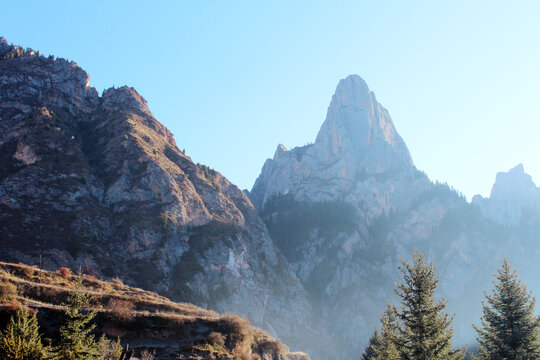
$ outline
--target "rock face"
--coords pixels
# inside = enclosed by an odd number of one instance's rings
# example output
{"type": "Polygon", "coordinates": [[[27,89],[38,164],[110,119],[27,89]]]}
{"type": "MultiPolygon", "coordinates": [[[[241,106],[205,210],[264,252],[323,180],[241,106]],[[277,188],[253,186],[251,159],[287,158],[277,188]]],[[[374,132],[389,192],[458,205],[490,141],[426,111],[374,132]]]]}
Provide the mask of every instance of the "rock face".
{"type": "Polygon", "coordinates": [[[540,189],[536,187],[530,175],[525,174],[522,163],[505,173],[503,172],[498,173],[489,198],[487,199],[477,195],[472,199],[472,203],[478,206],[484,216],[500,224],[510,226],[514,226],[520,223],[523,211],[532,210],[540,210],[540,189]]]}
{"type": "Polygon", "coordinates": [[[0,39],[0,260],[44,265],[48,270],[66,266],[109,277],[117,276],[130,283],[165,294],[175,299],[226,312],[234,312],[251,318],[253,322],[290,342],[294,350],[311,350],[301,346],[317,326],[311,324],[311,307],[301,283],[269,236],[264,224],[245,194],[216,171],[195,163],[177,147],[171,133],[153,117],[144,99],[132,87],[110,88],[100,96],[89,84],[90,76],[73,62],[40,56],[32,50],[24,51],[0,39]]]}
{"type": "MultiPolygon", "coordinates": [[[[326,118],[313,144],[295,148],[289,151],[282,145],[278,146],[273,159],[267,160],[251,192],[250,197],[258,209],[262,209],[268,199],[278,194],[293,194],[296,199],[320,201],[364,194],[364,183],[375,176],[380,177],[399,176],[405,181],[415,181],[413,178],[418,176],[406,145],[395,129],[388,112],[376,101],[375,94],[371,92],[364,81],[358,75],[352,75],[340,81],[330,104],[326,118]]],[[[383,202],[390,200],[378,198],[376,194],[372,194],[373,198],[366,201],[383,202]]],[[[396,201],[400,201],[403,194],[392,193],[396,201]]],[[[418,180],[426,182],[426,179],[420,176],[418,180]]]]}
{"type": "MultiPolygon", "coordinates": [[[[539,226],[538,215],[529,212],[527,225],[520,228],[505,228],[493,221],[490,211],[498,211],[498,218],[508,222],[516,218],[515,209],[537,203],[537,188],[519,166],[507,175],[498,175],[497,184],[484,210],[468,203],[463,196],[445,184],[432,183],[424,174],[415,168],[405,144],[395,129],[390,117],[360,77],[353,75],[340,81],[329,107],[327,115],[314,144],[289,150],[279,145],[273,158],[266,161],[250,195],[273,238],[302,282],[314,307],[319,310],[331,336],[341,350],[338,358],[349,359],[362,351],[387,301],[396,301],[393,291],[396,280],[400,279],[398,268],[401,258],[408,259],[415,249],[421,249],[436,265],[441,281],[438,295],[449,299],[449,312],[455,312],[456,344],[461,345],[475,342],[471,322],[478,322],[483,289],[490,289],[490,279],[502,257],[506,256],[512,263],[524,264],[524,257],[533,262],[531,255],[537,252],[532,235],[539,226]]],[[[523,267],[525,278],[532,287],[540,290],[540,284],[523,267]]]]}

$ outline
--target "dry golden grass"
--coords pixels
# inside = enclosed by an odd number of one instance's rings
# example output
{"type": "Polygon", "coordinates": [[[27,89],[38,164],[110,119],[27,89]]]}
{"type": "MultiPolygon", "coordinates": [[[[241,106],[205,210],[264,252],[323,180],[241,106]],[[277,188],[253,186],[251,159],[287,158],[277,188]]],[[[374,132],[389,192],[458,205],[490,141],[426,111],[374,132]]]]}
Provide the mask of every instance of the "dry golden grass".
{"type": "Polygon", "coordinates": [[[81,276],[85,291],[93,297],[92,308],[96,308],[104,319],[111,319],[104,327],[109,336],[125,336],[132,326],[139,327],[143,324],[165,329],[161,335],[190,332],[197,335],[193,337],[193,341],[188,347],[190,352],[205,359],[226,359],[259,360],[262,353],[271,353],[288,354],[288,348],[262,331],[249,325],[248,321],[234,314],[221,315],[213,311],[203,309],[188,303],[177,303],[155,293],[125,285],[119,278],[110,282],[100,280],[91,275],[71,275],[67,271],[49,272],[25,265],[0,262],[0,299],[4,299],[4,308],[10,306],[9,301],[19,302],[23,305],[40,309],[63,310],[63,304],[75,289],[75,281],[81,276]],[[200,332],[199,328],[205,328],[206,335],[200,332]]]}

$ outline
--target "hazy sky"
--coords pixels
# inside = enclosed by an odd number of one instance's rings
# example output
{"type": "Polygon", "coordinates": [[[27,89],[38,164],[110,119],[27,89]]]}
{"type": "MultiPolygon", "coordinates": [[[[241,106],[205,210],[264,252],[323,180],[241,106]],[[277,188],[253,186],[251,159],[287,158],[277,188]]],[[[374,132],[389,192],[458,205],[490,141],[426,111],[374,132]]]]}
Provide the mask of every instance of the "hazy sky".
{"type": "Polygon", "coordinates": [[[477,193],[488,195],[497,172],[523,163],[527,172],[540,182],[540,1],[338,1],[226,1],[19,1],[3,1],[1,8],[0,34],[10,42],[75,61],[93,76],[91,84],[100,91],[111,86],[129,85],[135,87],[148,101],[153,114],[172,131],[178,144],[194,161],[206,164],[221,172],[241,188],[251,188],[266,158],[272,156],[279,142],[289,148],[313,141],[325,117],[328,104],[339,80],[352,73],[361,75],[390,113],[399,132],[407,144],[417,167],[435,180],[447,182],[470,197],[477,193]]]}

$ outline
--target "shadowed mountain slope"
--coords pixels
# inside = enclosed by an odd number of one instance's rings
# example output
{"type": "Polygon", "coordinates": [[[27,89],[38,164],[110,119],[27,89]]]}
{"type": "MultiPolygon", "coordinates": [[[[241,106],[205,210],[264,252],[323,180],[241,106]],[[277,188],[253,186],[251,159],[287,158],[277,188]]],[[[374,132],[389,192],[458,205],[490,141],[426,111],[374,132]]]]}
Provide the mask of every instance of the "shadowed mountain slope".
{"type": "Polygon", "coordinates": [[[301,346],[318,328],[312,324],[311,307],[303,287],[270,237],[247,196],[215,170],[195,163],[177,147],[171,133],[154,118],[142,96],[130,87],[105,89],[101,97],[89,84],[90,76],[73,62],[40,56],[31,50],[24,51],[0,38],[0,246],[1,260],[44,265],[48,270],[66,266],[109,277],[118,276],[128,283],[146,288],[177,299],[224,312],[232,311],[251,318],[254,323],[291,342],[291,346],[301,346]]]}

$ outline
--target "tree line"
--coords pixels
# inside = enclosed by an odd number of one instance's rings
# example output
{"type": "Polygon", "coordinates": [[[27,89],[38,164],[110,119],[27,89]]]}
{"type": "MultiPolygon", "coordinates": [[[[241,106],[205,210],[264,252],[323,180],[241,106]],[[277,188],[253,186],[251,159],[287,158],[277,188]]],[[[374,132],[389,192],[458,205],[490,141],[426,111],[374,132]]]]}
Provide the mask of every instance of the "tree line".
{"type": "MultiPolygon", "coordinates": [[[[388,303],[380,319],[380,329],[373,333],[361,358],[363,360],[461,360],[466,357],[467,348],[454,348],[452,340],[454,331],[451,325],[454,316],[445,312],[447,301],[443,299],[439,301],[435,300],[434,293],[439,281],[432,263],[426,263],[424,256],[416,250],[411,263],[403,260],[399,269],[403,277],[402,281],[397,283],[395,290],[400,302],[398,307],[388,303]]],[[[471,356],[477,360],[527,360],[540,359],[540,318],[534,315],[535,299],[511,268],[509,262],[505,259],[495,275],[494,287],[490,294],[485,293],[485,300],[482,304],[481,326],[473,326],[477,334],[478,354],[471,356]]]]}

